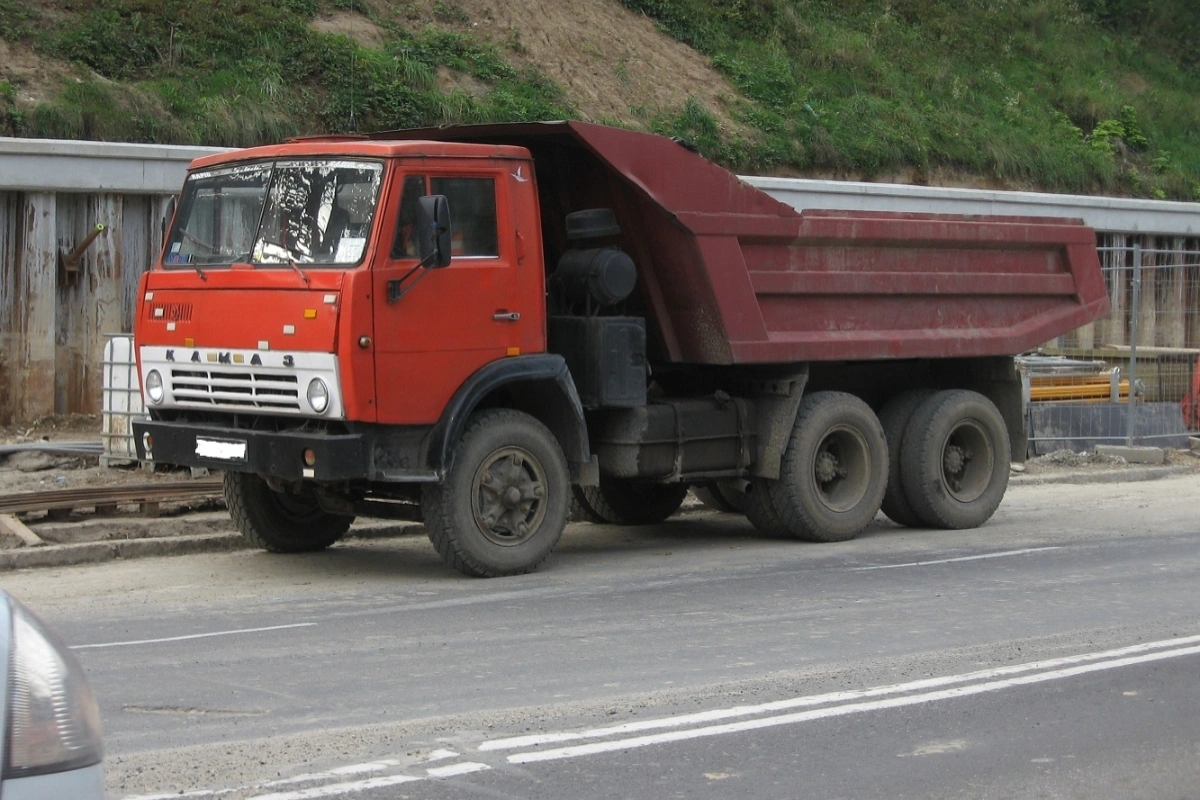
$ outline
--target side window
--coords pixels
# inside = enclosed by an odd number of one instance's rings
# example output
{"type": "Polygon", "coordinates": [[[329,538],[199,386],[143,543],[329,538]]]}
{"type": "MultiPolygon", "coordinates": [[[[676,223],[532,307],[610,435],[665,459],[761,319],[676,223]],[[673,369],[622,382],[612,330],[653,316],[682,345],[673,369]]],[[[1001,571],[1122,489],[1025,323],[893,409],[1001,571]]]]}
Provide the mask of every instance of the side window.
{"type": "Polygon", "coordinates": [[[499,255],[495,187],[495,181],[489,178],[434,177],[431,181],[432,194],[441,194],[447,197],[452,223],[452,256],[494,257],[499,255]]]}
{"type": "Polygon", "coordinates": [[[415,231],[418,213],[418,199],[425,194],[425,176],[410,175],[405,178],[400,204],[395,236],[390,255],[394,259],[417,257],[418,253],[415,231]]]}

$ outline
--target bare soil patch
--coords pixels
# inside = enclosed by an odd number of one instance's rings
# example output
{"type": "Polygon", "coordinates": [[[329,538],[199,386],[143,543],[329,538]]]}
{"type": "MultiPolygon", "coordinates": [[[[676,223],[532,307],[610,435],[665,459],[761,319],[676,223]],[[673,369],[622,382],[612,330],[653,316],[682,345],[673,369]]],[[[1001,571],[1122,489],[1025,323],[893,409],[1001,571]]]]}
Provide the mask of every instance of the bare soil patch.
{"type": "Polygon", "coordinates": [[[385,34],[382,28],[367,18],[359,14],[338,10],[326,16],[319,17],[309,25],[313,30],[323,33],[344,35],[355,41],[362,46],[370,48],[379,48],[385,40],[385,34]]]}
{"type": "Polygon", "coordinates": [[[640,126],[656,114],[676,112],[693,96],[713,114],[725,130],[744,130],[728,113],[737,91],[713,68],[708,58],[658,30],[650,18],[630,11],[615,0],[577,0],[567,4],[552,0],[528,0],[516,4],[502,0],[415,0],[402,4],[370,3],[374,13],[393,16],[410,28],[426,22],[473,35],[502,47],[515,65],[534,67],[562,87],[586,120],[640,126]]]}
{"type": "Polygon", "coordinates": [[[16,100],[20,106],[30,106],[53,99],[58,93],[63,82],[76,70],[66,63],[57,61],[38,54],[29,46],[0,39],[0,80],[12,84],[16,90],[16,100]]]}

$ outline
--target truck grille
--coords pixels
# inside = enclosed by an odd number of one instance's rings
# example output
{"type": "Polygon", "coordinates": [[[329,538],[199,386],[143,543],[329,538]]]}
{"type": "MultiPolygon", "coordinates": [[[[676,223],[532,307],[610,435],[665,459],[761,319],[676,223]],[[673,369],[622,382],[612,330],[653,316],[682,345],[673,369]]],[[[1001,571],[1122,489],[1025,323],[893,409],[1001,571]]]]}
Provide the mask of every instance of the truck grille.
{"type": "Polygon", "coordinates": [[[241,372],[221,370],[171,369],[172,390],[176,401],[181,404],[195,404],[234,408],[250,408],[276,410],[300,411],[298,380],[295,375],[273,374],[249,371],[241,372]]]}
{"type": "Polygon", "coordinates": [[[178,322],[191,322],[193,306],[189,303],[153,303],[148,306],[147,311],[148,318],[155,321],[178,322]]]}

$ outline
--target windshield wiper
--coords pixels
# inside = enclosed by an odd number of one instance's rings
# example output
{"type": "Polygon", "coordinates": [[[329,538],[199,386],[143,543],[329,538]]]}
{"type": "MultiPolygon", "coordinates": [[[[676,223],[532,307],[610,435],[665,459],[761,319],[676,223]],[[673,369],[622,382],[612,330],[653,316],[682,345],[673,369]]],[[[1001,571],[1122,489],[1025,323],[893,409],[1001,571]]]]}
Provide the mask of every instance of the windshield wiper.
{"type": "Polygon", "coordinates": [[[289,254],[288,263],[292,270],[298,274],[303,280],[306,286],[310,284],[310,278],[298,265],[296,261],[289,254]]]}
{"type": "Polygon", "coordinates": [[[306,286],[310,284],[310,277],[299,266],[292,254],[291,250],[282,244],[265,238],[261,240],[264,248],[267,246],[272,246],[286,253],[286,262],[291,269],[302,278],[306,286]]]}
{"type": "MultiPolygon", "coordinates": [[[[211,244],[201,239],[190,233],[185,228],[180,228],[179,231],[183,238],[189,239],[209,251],[210,256],[219,252],[218,249],[211,244]]],[[[202,280],[206,281],[207,278],[203,270],[193,262],[189,261],[180,263],[188,263],[202,280]]]]}

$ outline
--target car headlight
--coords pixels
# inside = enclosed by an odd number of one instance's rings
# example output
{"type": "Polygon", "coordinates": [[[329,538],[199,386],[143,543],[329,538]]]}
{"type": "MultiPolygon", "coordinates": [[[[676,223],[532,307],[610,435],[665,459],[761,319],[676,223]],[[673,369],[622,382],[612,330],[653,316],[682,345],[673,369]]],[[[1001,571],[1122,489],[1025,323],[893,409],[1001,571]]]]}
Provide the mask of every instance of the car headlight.
{"type": "Polygon", "coordinates": [[[10,596],[11,620],[7,689],[9,722],[3,773],[3,779],[26,777],[87,767],[101,762],[103,755],[100,712],[82,668],[72,652],[31,612],[10,596]]]}
{"type": "Polygon", "coordinates": [[[165,394],[163,381],[160,373],[156,370],[152,370],[147,374],[145,384],[146,394],[152,403],[157,404],[163,401],[165,394]]]}
{"type": "Polygon", "coordinates": [[[317,413],[324,413],[328,407],[329,403],[329,391],[324,381],[319,378],[315,378],[310,381],[307,391],[307,397],[310,407],[317,413]]]}

